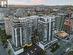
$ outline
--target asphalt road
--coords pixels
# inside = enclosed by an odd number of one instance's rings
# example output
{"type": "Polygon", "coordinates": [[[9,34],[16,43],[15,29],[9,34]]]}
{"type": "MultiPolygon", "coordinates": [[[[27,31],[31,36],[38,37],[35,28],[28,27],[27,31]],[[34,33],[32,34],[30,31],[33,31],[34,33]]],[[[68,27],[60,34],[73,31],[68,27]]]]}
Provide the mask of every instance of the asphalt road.
{"type": "Polygon", "coordinates": [[[8,55],[5,48],[2,46],[1,41],[0,43],[0,55],[8,55]]]}

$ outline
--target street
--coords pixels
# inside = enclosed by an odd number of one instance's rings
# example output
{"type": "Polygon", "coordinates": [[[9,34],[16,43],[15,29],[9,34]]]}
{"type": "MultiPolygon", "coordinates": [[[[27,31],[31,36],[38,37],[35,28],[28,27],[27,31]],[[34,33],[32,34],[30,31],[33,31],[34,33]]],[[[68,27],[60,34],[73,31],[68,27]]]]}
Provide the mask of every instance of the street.
{"type": "Polygon", "coordinates": [[[0,43],[0,55],[8,55],[6,49],[3,47],[1,41],[0,43]]]}

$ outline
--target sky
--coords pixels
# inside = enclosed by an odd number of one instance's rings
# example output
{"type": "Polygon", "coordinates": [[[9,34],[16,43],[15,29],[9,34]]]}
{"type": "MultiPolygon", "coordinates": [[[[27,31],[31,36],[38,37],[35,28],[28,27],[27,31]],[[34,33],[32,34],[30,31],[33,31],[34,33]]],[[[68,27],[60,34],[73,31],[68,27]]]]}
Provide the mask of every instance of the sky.
{"type": "Polygon", "coordinates": [[[8,4],[14,4],[27,5],[41,5],[39,4],[46,5],[73,5],[73,0],[8,0],[8,4]]]}

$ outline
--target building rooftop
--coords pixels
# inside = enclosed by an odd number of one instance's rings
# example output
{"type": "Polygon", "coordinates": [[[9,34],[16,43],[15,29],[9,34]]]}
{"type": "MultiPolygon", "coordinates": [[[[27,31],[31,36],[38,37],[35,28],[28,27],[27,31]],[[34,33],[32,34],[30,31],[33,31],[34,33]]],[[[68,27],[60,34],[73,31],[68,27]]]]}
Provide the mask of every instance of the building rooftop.
{"type": "Polygon", "coordinates": [[[62,38],[66,38],[69,34],[63,31],[58,32],[56,35],[58,36],[56,37],[62,38]]]}

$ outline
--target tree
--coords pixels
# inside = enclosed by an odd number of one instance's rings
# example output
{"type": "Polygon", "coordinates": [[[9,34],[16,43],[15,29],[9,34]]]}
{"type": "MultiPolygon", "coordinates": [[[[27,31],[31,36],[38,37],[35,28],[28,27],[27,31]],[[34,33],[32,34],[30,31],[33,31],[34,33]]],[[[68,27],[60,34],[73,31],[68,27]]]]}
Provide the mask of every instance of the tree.
{"type": "Polygon", "coordinates": [[[11,55],[11,49],[8,50],[8,55],[11,55]]]}
{"type": "Polygon", "coordinates": [[[5,30],[0,30],[0,40],[5,48],[7,48],[7,43],[8,45],[7,39],[11,36],[7,36],[5,30]]]}

